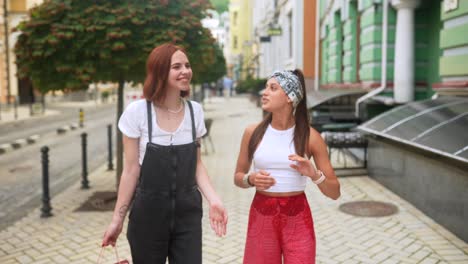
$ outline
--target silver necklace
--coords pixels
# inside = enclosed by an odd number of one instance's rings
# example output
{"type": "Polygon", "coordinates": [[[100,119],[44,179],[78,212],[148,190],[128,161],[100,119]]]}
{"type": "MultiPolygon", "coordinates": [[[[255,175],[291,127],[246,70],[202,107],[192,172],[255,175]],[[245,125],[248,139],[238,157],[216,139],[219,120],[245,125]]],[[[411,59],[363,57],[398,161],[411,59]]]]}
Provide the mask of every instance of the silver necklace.
{"type": "Polygon", "coordinates": [[[166,111],[167,112],[174,114],[177,114],[181,112],[183,108],[184,105],[182,100],[180,100],[180,105],[179,109],[175,110],[172,110],[165,106],[163,105],[161,106],[155,105],[159,108],[166,111]]]}
{"type": "Polygon", "coordinates": [[[175,110],[172,110],[168,108],[166,108],[166,111],[173,114],[177,114],[180,113],[183,108],[183,103],[181,102],[179,109],[174,111],[175,110]]]}

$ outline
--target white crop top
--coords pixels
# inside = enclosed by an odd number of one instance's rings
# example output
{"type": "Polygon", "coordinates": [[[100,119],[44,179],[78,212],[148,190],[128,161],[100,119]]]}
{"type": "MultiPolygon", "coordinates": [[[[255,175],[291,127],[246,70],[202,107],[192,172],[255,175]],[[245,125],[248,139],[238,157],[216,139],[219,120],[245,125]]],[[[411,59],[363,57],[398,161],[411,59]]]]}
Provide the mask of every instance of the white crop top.
{"type": "Polygon", "coordinates": [[[269,125],[253,156],[254,171],[264,170],[270,173],[271,177],[275,178],[276,184],[264,191],[271,192],[283,192],[304,191],[307,183],[307,177],[302,175],[298,172],[290,167],[293,162],[288,159],[288,156],[296,153],[293,139],[294,133],[294,127],[284,130],[278,130],[269,125]]]}
{"type": "MultiPolygon", "coordinates": [[[[128,105],[119,120],[118,125],[120,131],[128,137],[133,138],[139,138],[139,163],[142,164],[146,149],[146,145],[148,141],[147,103],[145,99],[141,99],[133,102],[128,105]]],[[[193,141],[192,134],[192,129],[190,113],[186,100],[184,100],[184,117],[179,127],[173,133],[163,130],[158,126],[157,117],[153,103],[152,106],[152,142],[161,145],[179,145],[189,143],[193,141]]],[[[201,138],[207,131],[205,126],[202,106],[198,102],[191,101],[193,108],[195,122],[196,138],[201,138]]]]}

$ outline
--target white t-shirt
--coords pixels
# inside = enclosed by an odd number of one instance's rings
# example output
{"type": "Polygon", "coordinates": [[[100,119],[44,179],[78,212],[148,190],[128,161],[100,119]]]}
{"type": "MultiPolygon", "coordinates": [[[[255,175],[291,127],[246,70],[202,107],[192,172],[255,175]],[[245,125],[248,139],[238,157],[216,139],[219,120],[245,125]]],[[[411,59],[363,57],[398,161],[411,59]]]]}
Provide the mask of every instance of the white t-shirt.
{"type": "MultiPolygon", "coordinates": [[[[145,153],[148,140],[147,107],[146,100],[142,99],[133,102],[129,104],[119,119],[118,126],[121,132],[128,137],[133,138],[139,138],[139,163],[142,164],[145,153]]],[[[161,145],[181,145],[193,142],[192,133],[192,126],[189,106],[184,99],[184,117],[179,127],[172,133],[162,130],[157,124],[157,118],[153,103],[152,106],[152,142],[161,145]]],[[[204,115],[202,107],[198,102],[191,101],[193,108],[196,134],[196,138],[200,138],[206,133],[206,129],[204,121],[204,115]]]]}

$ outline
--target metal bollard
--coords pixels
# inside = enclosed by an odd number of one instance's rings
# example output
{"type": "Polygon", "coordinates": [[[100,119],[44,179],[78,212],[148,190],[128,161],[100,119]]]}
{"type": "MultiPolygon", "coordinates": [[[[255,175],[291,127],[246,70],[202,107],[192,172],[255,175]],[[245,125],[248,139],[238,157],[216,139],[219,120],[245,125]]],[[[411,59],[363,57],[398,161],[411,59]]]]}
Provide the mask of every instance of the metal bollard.
{"type": "Polygon", "coordinates": [[[49,162],[48,156],[49,148],[45,146],[41,148],[42,175],[42,180],[43,194],[42,199],[41,218],[51,217],[53,215],[51,212],[52,208],[50,204],[49,187],[49,172],[48,168],[49,162]]]}
{"type": "Polygon", "coordinates": [[[79,111],[79,125],[82,129],[84,126],[84,112],[82,108],[80,108],[79,111]]]}
{"type": "Polygon", "coordinates": [[[82,142],[82,174],[81,189],[89,189],[89,182],[87,178],[88,174],[87,167],[87,155],[86,151],[87,147],[87,133],[83,133],[81,134],[82,142]]]}
{"type": "Polygon", "coordinates": [[[107,125],[108,137],[108,170],[113,170],[113,164],[112,147],[112,124],[108,124],[110,125],[107,125]]]}

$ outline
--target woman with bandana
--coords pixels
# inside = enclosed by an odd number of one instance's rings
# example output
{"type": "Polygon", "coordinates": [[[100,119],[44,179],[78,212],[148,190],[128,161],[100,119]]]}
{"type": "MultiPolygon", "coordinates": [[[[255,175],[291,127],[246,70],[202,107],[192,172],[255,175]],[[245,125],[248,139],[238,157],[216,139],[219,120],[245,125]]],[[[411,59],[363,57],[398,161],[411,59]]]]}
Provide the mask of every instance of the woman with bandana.
{"type": "Polygon", "coordinates": [[[308,180],[312,181],[328,198],[337,199],[340,195],[340,185],[328,158],[327,147],[321,136],[317,131],[310,127],[306,102],[306,92],[303,74],[299,69],[292,71],[276,71],[268,79],[262,98],[262,109],[268,113],[261,123],[251,125],[246,128],[243,136],[234,179],[237,186],[243,188],[255,187],[256,191],[250,210],[246,244],[244,258],[244,264],[271,264],[290,263],[315,263],[316,243],[313,222],[310,209],[304,191],[308,180]],[[314,159],[314,164],[310,161],[310,157],[314,159]],[[252,162],[253,170],[249,172],[252,162]]]}

